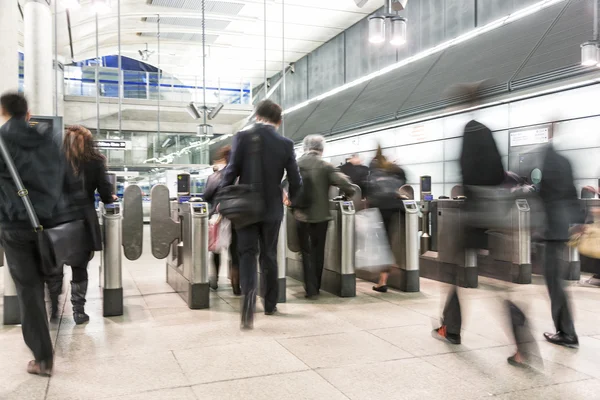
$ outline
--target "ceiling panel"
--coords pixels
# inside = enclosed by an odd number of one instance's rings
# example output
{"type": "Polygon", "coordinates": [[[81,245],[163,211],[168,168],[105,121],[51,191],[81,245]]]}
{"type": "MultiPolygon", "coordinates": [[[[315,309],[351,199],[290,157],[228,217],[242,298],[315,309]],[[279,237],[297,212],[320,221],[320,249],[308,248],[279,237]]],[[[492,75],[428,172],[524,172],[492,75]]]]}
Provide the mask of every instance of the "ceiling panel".
{"type": "MultiPolygon", "coordinates": [[[[197,18],[164,17],[163,16],[160,20],[161,27],[163,25],[172,25],[184,27],[193,27],[202,28],[202,20],[197,18]]],[[[213,30],[223,30],[227,28],[231,23],[231,21],[214,19],[206,19],[206,29],[213,30]]],[[[146,22],[151,23],[158,24],[158,17],[149,17],[145,19],[146,22]]]]}
{"type": "MultiPolygon", "coordinates": [[[[202,42],[202,34],[185,33],[171,32],[161,32],[160,38],[164,40],[188,41],[195,42],[202,42]]],[[[216,41],[219,36],[217,35],[206,35],[206,44],[212,44],[216,41]]],[[[145,32],[138,35],[145,37],[150,37],[156,39],[156,33],[151,33],[145,32]]]]}
{"type": "Polygon", "coordinates": [[[526,79],[539,74],[567,67],[579,66],[581,61],[581,54],[580,45],[593,37],[593,16],[592,3],[588,1],[571,0],[560,17],[549,31],[546,36],[536,49],[515,79],[516,80],[526,79]]]}
{"type": "MultiPolygon", "coordinates": [[[[207,0],[205,4],[205,11],[211,13],[215,13],[227,15],[238,15],[245,5],[245,4],[237,2],[215,1],[207,0]]],[[[150,5],[157,6],[188,9],[197,10],[202,10],[202,0],[150,0],[150,5]]]]}
{"type": "Polygon", "coordinates": [[[320,102],[317,102],[310,104],[294,113],[289,115],[285,115],[285,136],[295,141],[301,138],[296,139],[296,134],[310,115],[312,114],[315,109],[319,106],[320,102]]]}

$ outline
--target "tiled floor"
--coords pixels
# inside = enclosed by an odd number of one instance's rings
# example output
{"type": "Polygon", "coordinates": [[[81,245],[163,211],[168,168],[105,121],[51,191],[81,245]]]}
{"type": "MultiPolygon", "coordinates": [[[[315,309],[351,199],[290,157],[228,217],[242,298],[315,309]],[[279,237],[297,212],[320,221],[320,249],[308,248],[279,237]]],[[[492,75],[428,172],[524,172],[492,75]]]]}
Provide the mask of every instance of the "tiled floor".
{"type": "MultiPolygon", "coordinates": [[[[509,366],[505,360],[514,350],[506,334],[506,317],[502,301],[508,296],[526,308],[536,339],[552,325],[546,290],[539,276],[532,285],[520,286],[483,278],[479,289],[461,290],[464,313],[463,345],[451,346],[431,338],[430,331],[438,316],[448,285],[423,279],[420,293],[374,293],[370,283],[358,281],[358,297],[346,300],[325,294],[316,302],[304,301],[301,284],[288,280],[288,302],[279,306],[280,314],[268,317],[258,313],[254,332],[239,331],[239,299],[232,295],[226,279],[222,277],[220,290],[212,294],[210,310],[191,311],[164,281],[164,263],[145,255],[138,262],[124,262],[125,313],[122,317],[102,318],[97,259],[90,264],[91,281],[87,308],[92,321],[84,326],[74,326],[69,302],[65,302],[61,322],[51,326],[56,352],[55,375],[50,379],[29,376],[24,369],[31,355],[23,343],[19,327],[0,327],[0,399],[94,399],[117,398],[121,400],[186,399],[435,399],[567,399],[571,400],[600,398],[600,290],[576,284],[570,286],[581,344],[579,351],[556,347],[541,341],[531,344],[531,349],[539,348],[536,367],[524,370],[509,366]]],[[[0,292],[3,285],[0,272],[0,292]]]]}

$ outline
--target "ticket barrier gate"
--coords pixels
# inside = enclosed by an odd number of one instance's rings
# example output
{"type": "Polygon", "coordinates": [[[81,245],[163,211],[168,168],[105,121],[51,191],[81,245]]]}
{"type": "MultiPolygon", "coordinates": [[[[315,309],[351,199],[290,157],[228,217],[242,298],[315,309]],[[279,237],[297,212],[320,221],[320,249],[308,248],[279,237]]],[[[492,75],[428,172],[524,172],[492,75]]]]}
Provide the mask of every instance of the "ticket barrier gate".
{"type": "Polygon", "coordinates": [[[168,187],[164,185],[157,185],[152,188],[151,195],[151,244],[153,256],[158,259],[166,259],[166,279],[169,284],[186,302],[190,309],[204,309],[210,307],[209,266],[208,235],[208,203],[194,200],[185,195],[179,196],[177,201],[171,202],[168,187]]]}
{"type": "Polygon", "coordinates": [[[430,242],[436,245],[420,255],[420,273],[421,277],[427,278],[468,288],[474,288],[478,286],[478,274],[477,255],[476,251],[469,249],[465,251],[462,244],[464,239],[464,225],[466,221],[464,208],[465,202],[461,200],[440,199],[432,201],[430,205],[432,224],[431,236],[436,238],[430,242]]]}
{"type": "Polygon", "coordinates": [[[484,276],[520,284],[529,284],[532,280],[531,245],[531,211],[527,199],[517,199],[509,217],[511,221],[511,228],[504,231],[487,231],[489,251],[478,254],[479,273],[484,276]]]}
{"type": "MultiPolygon", "coordinates": [[[[404,200],[404,211],[400,211],[394,217],[391,241],[392,245],[392,249],[397,265],[390,268],[387,285],[395,289],[407,292],[416,292],[420,291],[419,250],[419,208],[415,200],[404,200]]],[[[358,278],[376,282],[379,276],[370,272],[362,270],[357,270],[356,275],[358,278]]]]}
{"type": "MultiPolygon", "coordinates": [[[[329,203],[333,220],[329,223],[325,248],[325,259],[321,289],[341,297],[356,297],[356,278],[354,258],[355,254],[355,226],[354,222],[355,210],[353,201],[343,200],[333,200],[329,203]]],[[[288,240],[287,263],[288,268],[287,276],[300,281],[304,281],[301,255],[298,242],[292,243],[288,240]]],[[[296,227],[294,217],[288,214],[286,219],[288,232],[295,231],[296,227]]],[[[295,233],[290,237],[297,237],[295,233]]]]}
{"type": "MultiPolygon", "coordinates": [[[[569,261],[571,262],[569,270],[575,269],[573,263],[580,262],[580,271],[596,274],[600,274],[600,263],[598,260],[589,258],[584,256],[580,256],[576,249],[570,248],[572,255],[571,259],[569,261]],[[573,260],[576,256],[577,260],[573,260]]],[[[590,223],[592,220],[591,209],[596,208],[600,208],[600,199],[588,198],[590,199],[581,199],[580,201],[583,209],[587,218],[586,222],[590,223]]]]}

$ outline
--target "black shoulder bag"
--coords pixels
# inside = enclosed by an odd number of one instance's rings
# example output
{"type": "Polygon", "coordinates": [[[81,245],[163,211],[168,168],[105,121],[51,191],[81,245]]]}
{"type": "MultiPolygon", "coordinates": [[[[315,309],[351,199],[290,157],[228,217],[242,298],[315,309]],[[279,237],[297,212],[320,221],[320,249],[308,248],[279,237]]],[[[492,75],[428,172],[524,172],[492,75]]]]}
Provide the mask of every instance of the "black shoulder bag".
{"type": "Polygon", "coordinates": [[[261,137],[257,132],[250,135],[250,151],[248,154],[252,161],[251,163],[252,167],[250,172],[251,180],[251,184],[240,184],[228,186],[219,190],[217,200],[220,214],[231,221],[236,228],[242,228],[262,221],[265,210],[265,204],[262,181],[261,137]]]}
{"type": "Polygon", "coordinates": [[[46,230],[40,223],[32,203],[28,195],[28,191],[24,186],[2,137],[0,137],[0,152],[15,184],[19,196],[22,200],[28,215],[32,228],[37,234],[37,242],[40,258],[40,272],[45,276],[51,276],[57,274],[63,265],[81,265],[85,263],[89,257],[89,253],[84,250],[88,246],[87,242],[88,234],[83,220],[76,220],[64,223],[46,230]]]}

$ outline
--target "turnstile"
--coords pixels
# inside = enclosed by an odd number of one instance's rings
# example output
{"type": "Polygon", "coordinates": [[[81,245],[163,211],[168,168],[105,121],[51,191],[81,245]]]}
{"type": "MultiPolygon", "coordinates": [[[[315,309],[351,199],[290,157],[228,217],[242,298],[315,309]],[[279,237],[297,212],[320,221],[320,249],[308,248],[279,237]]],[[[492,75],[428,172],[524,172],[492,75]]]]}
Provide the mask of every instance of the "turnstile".
{"type": "Polygon", "coordinates": [[[186,302],[190,309],[202,309],[210,307],[209,262],[208,239],[208,203],[181,198],[175,202],[170,202],[168,186],[163,185],[157,185],[152,188],[151,199],[151,235],[152,253],[156,259],[167,259],[166,266],[166,277],[169,284],[186,302]]]}
{"type": "Polygon", "coordinates": [[[531,210],[527,199],[517,199],[508,217],[511,219],[511,228],[504,230],[488,231],[488,252],[478,253],[478,268],[481,275],[520,284],[529,284],[532,280],[531,241],[531,210]]]}
{"type": "MultiPolygon", "coordinates": [[[[356,277],[354,260],[355,252],[355,226],[354,222],[355,210],[353,201],[343,200],[331,200],[330,205],[332,219],[329,223],[325,248],[325,259],[321,289],[341,297],[356,297],[356,277]]],[[[301,254],[292,250],[292,245],[287,252],[288,264],[287,275],[299,281],[304,281],[301,254]]],[[[295,222],[288,217],[288,229],[296,229],[295,222]]]]}
{"type": "MultiPolygon", "coordinates": [[[[415,200],[404,200],[404,210],[395,214],[390,241],[393,242],[392,249],[397,265],[390,268],[387,285],[396,289],[407,292],[418,292],[420,288],[419,253],[419,208],[415,200]]],[[[356,274],[358,278],[375,282],[379,279],[378,274],[367,271],[357,269],[356,274]]]]}
{"type": "Polygon", "coordinates": [[[431,279],[453,284],[463,287],[473,288],[478,286],[478,276],[477,255],[474,250],[465,250],[463,245],[464,241],[464,228],[466,221],[465,204],[463,200],[440,199],[432,201],[431,208],[436,212],[431,213],[432,227],[431,237],[435,237],[435,250],[429,250],[420,255],[420,276],[431,279]]]}
{"type": "Polygon", "coordinates": [[[123,315],[123,297],[122,274],[122,256],[121,252],[122,240],[122,217],[120,211],[120,205],[116,203],[103,205],[103,211],[102,215],[103,225],[104,247],[101,258],[101,283],[103,299],[103,316],[106,317],[123,315]]]}

